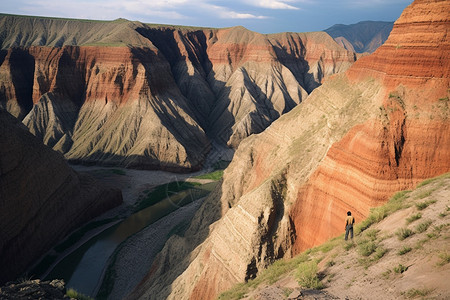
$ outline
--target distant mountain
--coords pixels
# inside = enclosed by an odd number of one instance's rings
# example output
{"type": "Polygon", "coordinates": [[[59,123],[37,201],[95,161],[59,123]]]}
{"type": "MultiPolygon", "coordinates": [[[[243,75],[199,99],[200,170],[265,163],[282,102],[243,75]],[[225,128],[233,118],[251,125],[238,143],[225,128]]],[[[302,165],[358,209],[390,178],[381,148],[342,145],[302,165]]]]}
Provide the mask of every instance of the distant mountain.
{"type": "Polygon", "coordinates": [[[393,27],[394,22],[370,21],[363,21],[358,23],[349,25],[339,24],[334,25],[324,31],[334,38],[338,44],[349,50],[359,53],[367,52],[372,53],[386,41],[393,27]]]}

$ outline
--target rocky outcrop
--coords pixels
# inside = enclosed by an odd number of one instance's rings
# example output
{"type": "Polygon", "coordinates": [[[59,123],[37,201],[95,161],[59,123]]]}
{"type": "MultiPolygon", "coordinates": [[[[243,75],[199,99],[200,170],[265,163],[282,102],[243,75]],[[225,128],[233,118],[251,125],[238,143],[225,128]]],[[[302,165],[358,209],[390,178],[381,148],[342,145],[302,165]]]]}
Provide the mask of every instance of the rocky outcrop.
{"type": "Polygon", "coordinates": [[[34,136],[16,119],[8,113],[0,109],[0,262],[2,269],[0,276],[1,283],[14,279],[32,263],[47,251],[71,230],[103,212],[121,203],[122,197],[120,190],[107,188],[102,186],[90,176],[76,173],[67,164],[61,155],[44,145],[34,136]]]}
{"type": "Polygon", "coordinates": [[[74,162],[111,164],[137,168],[162,169],[178,171],[193,170],[201,167],[209,150],[211,140],[235,149],[243,139],[252,134],[261,132],[274,121],[304,100],[313,89],[320,85],[325,77],[346,70],[356,59],[355,54],[340,47],[326,33],[264,35],[239,27],[220,29],[186,29],[167,26],[158,27],[124,20],[100,22],[9,16],[0,16],[2,28],[0,71],[0,105],[24,122],[33,134],[74,162]]]}
{"type": "Polygon", "coordinates": [[[64,281],[60,280],[45,281],[35,280],[30,280],[17,283],[9,283],[4,286],[0,287],[0,299],[25,299],[29,300],[36,299],[54,299],[52,300],[72,299],[66,295],[66,290],[64,285],[64,281]]]}
{"type": "Polygon", "coordinates": [[[344,74],[338,74],[328,79],[298,106],[282,116],[263,132],[249,137],[241,142],[232,162],[225,172],[222,186],[200,209],[184,237],[172,237],[157,258],[148,276],[129,298],[157,295],[175,299],[212,299],[220,292],[233,284],[257,276],[258,272],[277,258],[290,256],[341,233],[346,211],[350,209],[358,222],[367,216],[371,207],[384,203],[395,191],[411,188],[424,179],[450,171],[449,73],[449,44],[446,38],[449,25],[449,1],[417,0],[407,8],[397,22],[388,41],[373,54],[358,61],[344,74]]]}
{"type": "Polygon", "coordinates": [[[394,22],[370,21],[363,21],[355,24],[347,25],[337,24],[325,30],[329,35],[335,39],[338,44],[342,45],[345,49],[359,53],[367,52],[372,53],[386,41],[393,27],[394,22]]]}

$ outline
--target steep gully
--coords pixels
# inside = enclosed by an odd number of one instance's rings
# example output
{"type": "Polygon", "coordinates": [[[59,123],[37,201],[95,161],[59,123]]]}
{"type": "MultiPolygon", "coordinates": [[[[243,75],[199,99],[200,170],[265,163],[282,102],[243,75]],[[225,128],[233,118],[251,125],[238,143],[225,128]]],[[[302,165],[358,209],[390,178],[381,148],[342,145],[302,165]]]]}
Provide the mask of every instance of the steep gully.
{"type": "Polygon", "coordinates": [[[389,38],[374,54],[361,58],[344,74],[338,74],[327,80],[299,105],[282,116],[261,134],[251,136],[242,141],[230,165],[225,172],[222,186],[213,197],[209,197],[200,208],[184,236],[171,238],[155,260],[146,280],[139,285],[129,298],[144,298],[150,296],[173,299],[213,299],[222,291],[237,283],[256,276],[260,270],[280,257],[289,257],[340,233],[346,211],[351,210],[359,221],[367,216],[371,207],[384,203],[395,191],[411,188],[424,179],[450,171],[450,136],[449,111],[450,46],[448,38],[450,1],[417,0],[408,6],[396,22],[389,38]],[[278,192],[283,195],[281,207],[277,196],[278,192]]]}
{"type": "MultiPolygon", "coordinates": [[[[166,27],[156,28],[136,22],[125,22],[119,29],[128,32],[126,36],[121,35],[121,42],[129,45],[100,46],[91,41],[105,37],[90,37],[95,31],[88,27],[85,39],[90,43],[77,45],[61,37],[62,44],[57,47],[46,47],[45,40],[51,45],[53,40],[37,37],[23,23],[27,21],[17,17],[2,16],[0,21],[11,25],[5,26],[0,69],[0,105],[24,122],[30,131],[54,149],[63,153],[72,162],[117,165],[135,168],[160,169],[175,171],[197,170],[202,166],[213,141],[236,149],[242,139],[252,134],[261,132],[275,120],[298,104],[329,75],[346,70],[356,59],[355,54],[340,47],[324,32],[300,34],[288,33],[273,35],[262,35],[239,27],[224,29],[181,29],[166,27]],[[21,24],[24,32],[20,32],[21,39],[12,39],[17,30],[16,24],[21,24]]],[[[47,24],[46,31],[53,26],[75,26],[77,21],[51,20],[51,25],[47,24]]],[[[82,26],[98,27],[100,33],[105,26],[120,26],[115,23],[88,23],[82,26]]],[[[50,22],[37,19],[33,22],[50,22]]]]}

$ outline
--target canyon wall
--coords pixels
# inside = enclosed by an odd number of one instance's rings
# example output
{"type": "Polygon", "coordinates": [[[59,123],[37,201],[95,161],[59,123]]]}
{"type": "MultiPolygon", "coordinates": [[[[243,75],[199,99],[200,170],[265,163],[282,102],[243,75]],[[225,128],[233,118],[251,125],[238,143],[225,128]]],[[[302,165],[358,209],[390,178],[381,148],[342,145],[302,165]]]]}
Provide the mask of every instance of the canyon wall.
{"type": "Polygon", "coordinates": [[[122,200],[121,190],[106,188],[89,176],[76,173],[69,167],[60,154],[43,145],[41,141],[28,132],[27,128],[10,114],[0,108],[0,262],[2,269],[0,276],[0,283],[15,279],[57,242],[73,229],[110,208],[120,204],[122,200]]]}
{"type": "Polygon", "coordinates": [[[346,211],[351,210],[358,223],[367,216],[371,208],[386,202],[395,191],[412,188],[420,181],[450,171],[450,156],[449,85],[450,56],[448,35],[450,3],[446,1],[417,0],[407,7],[395,24],[389,39],[374,54],[360,59],[344,74],[334,75],[313,91],[306,100],[271,124],[263,133],[248,137],[241,142],[232,162],[225,171],[222,185],[203,204],[184,236],[173,236],[158,256],[147,276],[128,298],[165,297],[172,299],[212,299],[235,283],[254,278],[260,270],[278,258],[290,256],[342,233],[345,222],[346,211]]]}
{"type": "Polygon", "coordinates": [[[304,100],[327,76],[344,71],[356,60],[355,54],[339,46],[325,33],[263,35],[240,27],[222,29],[180,28],[169,26],[156,26],[123,20],[103,22],[11,16],[2,15],[0,19],[2,31],[0,58],[0,106],[22,120],[32,133],[73,162],[118,165],[129,167],[181,171],[201,169],[213,141],[235,149],[243,139],[252,134],[261,132],[274,121],[304,100]]]}

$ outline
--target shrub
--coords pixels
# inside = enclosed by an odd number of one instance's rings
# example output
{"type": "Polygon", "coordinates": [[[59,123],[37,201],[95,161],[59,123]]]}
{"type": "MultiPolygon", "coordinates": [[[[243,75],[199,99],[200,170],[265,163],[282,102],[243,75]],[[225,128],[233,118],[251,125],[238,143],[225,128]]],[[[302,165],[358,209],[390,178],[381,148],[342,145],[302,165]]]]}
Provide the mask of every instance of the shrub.
{"type": "Polygon", "coordinates": [[[300,264],[297,269],[297,276],[299,284],[303,287],[307,288],[316,289],[320,289],[324,288],[324,287],[323,283],[319,280],[317,273],[318,269],[317,265],[317,261],[308,261],[300,264]]]}
{"type": "Polygon", "coordinates": [[[379,231],[380,230],[375,229],[371,229],[366,231],[365,236],[371,240],[371,241],[375,241],[377,239],[377,235],[379,231]]]}
{"type": "Polygon", "coordinates": [[[423,216],[419,213],[418,213],[414,215],[413,215],[406,219],[407,224],[411,223],[421,218],[423,216]]]}
{"type": "Polygon", "coordinates": [[[359,253],[363,256],[368,256],[375,252],[377,245],[375,242],[371,241],[363,241],[358,245],[358,249],[359,253]]]}
{"type": "Polygon", "coordinates": [[[66,291],[66,295],[71,298],[81,300],[93,300],[93,298],[89,297],[78,292],[72,288],[70,288],[66,291]]]}
{"type": "Polygon", "coordinates": [[[397,230],[396,234],[399,240],[403,240],[414,234],[414,232],[408,228],[401,228],[397,230]]]}
{"type": "Polygon", "coordinates": [[[406,271],[407,271],[408,267],[404,266],[401,264],[397,265],[399,266],[394,267],[394,269],[393,269],[395,273],[400,273],[400,274],[406,271]]]}
{"type": "Polygon", "coordinates": [[[377,247],[373,256],[373,261],[376,261],[383,257],[386,253],[387,251],[388,250],[383,247],[377,247]]]}
{"type": "Polygon", "coordinates": [[[404,200],[408,198],[408,196],[411,191],[400,191],[395,194],[391,198],[385,205],[378,207],[372,208],[368,217],[355,228],[355,234],[359,234],[371,226],[371,225],[379,222],[392,213],[402,208],[403,208],[403,204],[404,200]]]}
{"type": "Polygon", "coordinates": [[[440,259],[441,257],[441,262],[438,263],[439,266],[442,266],[450,262],[450,254],[446,252],[445,253],[441,253],[439,256],[440,259]]]}
{"type": "Polygon", "coordinates": [[[420,233],[422,233],[426,231],[431,224],[432,222],[429,220],[428,220],[424,222],[419,224],[415,227],[415,232],[420,233]]]}
{"type": "Polygon", "coordinates": [[[403,255],[411,251],[412,249],[412,248],[408,246],[404,246],[403,248],[398,251],[398,255],[403,255]]]}
{"type": "Polygon", "coordinates": [[[432,290],[430,289],[417,289],[413,288],[409,290],[404,295],[408,298],[415,298],[419,296],[423,297],[428,295],[432,290]]]}
{"type": "Polygon", "coordinates": [[[422,210],[429,206],[431,204],[436,203],[436,200],[429,200],[431,201],[426,201],[418,203],[415,204],[417,209],[420,210],[422,210]]]}

